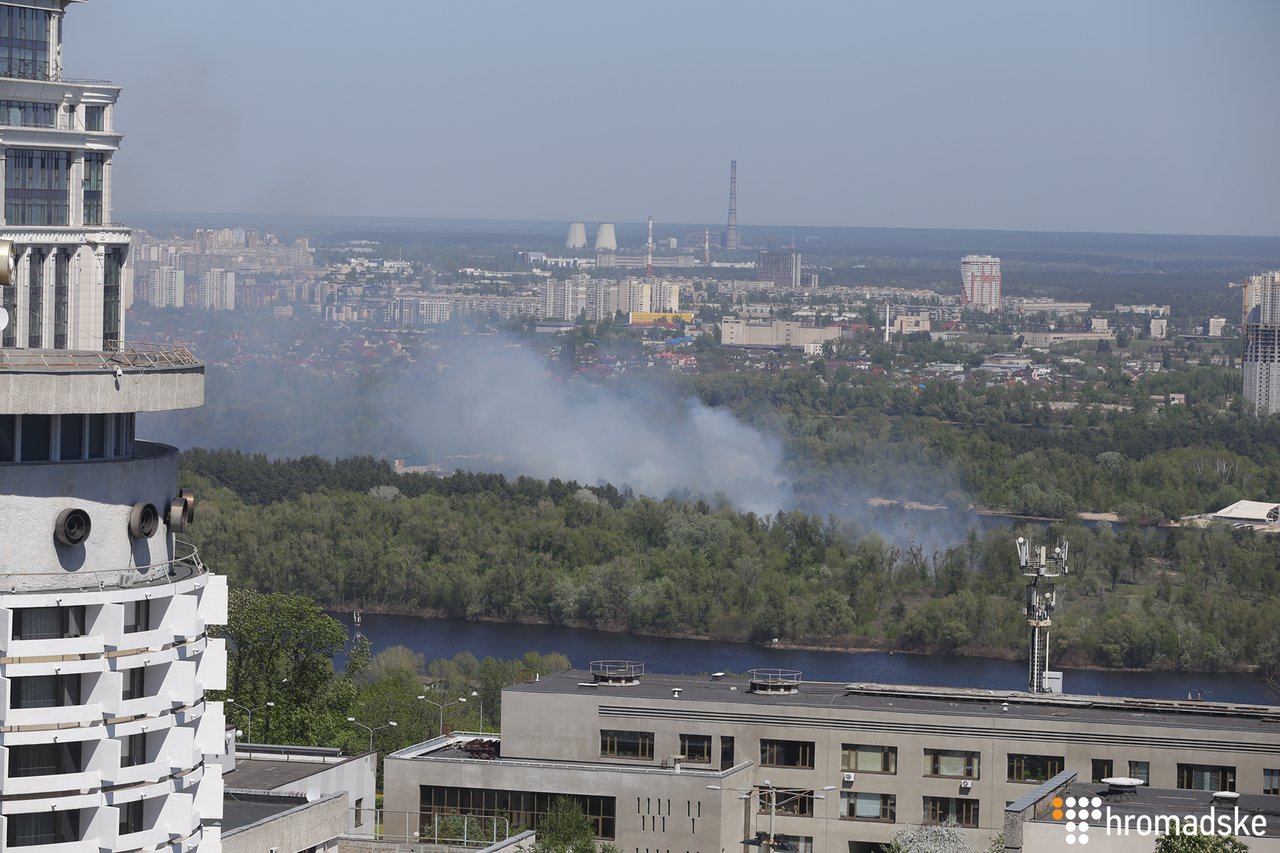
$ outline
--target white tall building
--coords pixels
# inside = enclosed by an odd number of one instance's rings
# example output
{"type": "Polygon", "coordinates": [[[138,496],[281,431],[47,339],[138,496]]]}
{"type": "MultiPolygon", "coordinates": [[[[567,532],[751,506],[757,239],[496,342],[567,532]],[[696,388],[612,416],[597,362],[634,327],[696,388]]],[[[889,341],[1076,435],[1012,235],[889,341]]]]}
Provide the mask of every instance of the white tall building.
{"type": "Polygon", "coordinates": [[[209,310],[235,310],[235,296],[236,276],[235,272],[222,269],[211,269],[202,273],[199,286],[200,307],[209,310]]]}
{"type": "Polygon", "coordinates": [[[1246,293],[1247,311],[1244,325],[1243,370],[1243,390],[1246,404],[1255,414],[1268,415],[1280,412],[1280,269],[1261,275],[1251,277],[1246,293]]]}
{"type": "Polygon", "coordinates": [[[961,262],[962,286],[962,306],[974,310],[991,312],[998,311],[1001,306],[1001,280],[1000,259],[989,255],[966,255],[961,262]]]}
{"type": "Polygon", "coordinates": [[[185,303],[185,271],[169,266],[164,266],[151,271],[149,284],[145,301],[156,307],[171,307],[182,308],[185,303]]]}
{"type": "Polygon", "coordinates": [[[183,348],[125,344],[120,301],[130,233],[111,223],[110,160],[120,141],[111,121],[119,87],[61,79],[62,26],[69,0],[0,1],[0,144],[5,148],[4,221],[0,228],[0,274],[13,273],[0,289],[10,319],[0,336],[0,701],[0,848],[7,852],[78,853],[85,851],[221,851],[219,820],[222,816],[222,771],[208,756],[222,751],[225,722],[221,703],[206,701],[205,690],[225,689],[226,651],[222,641],[209,637],[206,626],[226,622],[226,582],[209,574],[192,546],[178,538],[193,521],[194,496],[177,491],[177,450],[135,438],[135,413],[199,406],[205,369],[183,348]]]}

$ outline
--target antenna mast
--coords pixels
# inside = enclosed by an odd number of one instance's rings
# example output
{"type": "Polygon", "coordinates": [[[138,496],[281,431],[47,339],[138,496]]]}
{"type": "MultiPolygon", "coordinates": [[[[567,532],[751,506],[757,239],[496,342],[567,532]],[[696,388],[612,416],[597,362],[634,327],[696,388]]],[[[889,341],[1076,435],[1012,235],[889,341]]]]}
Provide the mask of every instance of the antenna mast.
{"type": "Polygon", "coordinates": [[[653,235],[653,217],[649,216],[647,222],[648,231],[646,247],[646,275],[652,275],[652,259],[654,246],[653,235]]]}
{"type": "Polygon", "coordinates": [[[726,251],[735,251],[738,247],[737,220],[736,191],[736,160],[731,160],[730,188],[728,218],[725,246],[726,251]]]}
{"type": "Polygon", "coordinates": [[[1068,544],[1065,540],[1050,553],[1043,544],[1034,550],[1024,537],[1017,537],[1016,544],[1022,575],[1028,579],[1026,590],[1026,618],[1030,631],[1030,647],[1028,693],[1061,692],[1061,673],[1049,671],[1049,633],[1052,613],[1056,605],[1056,591],[1054,580],[1068,574],[1068,544]]]}

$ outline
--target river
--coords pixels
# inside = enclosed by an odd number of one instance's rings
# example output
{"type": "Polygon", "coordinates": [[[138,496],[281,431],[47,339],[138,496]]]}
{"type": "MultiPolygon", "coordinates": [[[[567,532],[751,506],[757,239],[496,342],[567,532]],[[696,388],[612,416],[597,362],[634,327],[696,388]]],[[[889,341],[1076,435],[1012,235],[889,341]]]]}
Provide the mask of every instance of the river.
{"type": "MultiPolygon", "coordinates": [[[[662,638],[542,625],[527,625],[435,619],[393,615],[364,614],[362,630],[377,651],[400,644],[424,655],[426,659],[449,658],[465,650],[480,657],[518,658],[528,651],[564,653],[578,668],[595,659],[629,659],[643,661],[650,672],[695,674],[721,671],[742,672],[755,667],[782,667],[801,670],[806,681],[869,682],[1017,690],[1026,689],[1026,663],[973,657],[875,652],[848,652],[785,649],[718,641],[662,638]]],[[[1211,701],[1271,704],[1265,681],[1253,675],[1216,673],[1131,672],[1064,669],[1064,689],[1071,694],[1185,699],[1192,691],[1211,701]]],[[[350,631],[353,627],[351,614],[334,614],[350,631]]]]}

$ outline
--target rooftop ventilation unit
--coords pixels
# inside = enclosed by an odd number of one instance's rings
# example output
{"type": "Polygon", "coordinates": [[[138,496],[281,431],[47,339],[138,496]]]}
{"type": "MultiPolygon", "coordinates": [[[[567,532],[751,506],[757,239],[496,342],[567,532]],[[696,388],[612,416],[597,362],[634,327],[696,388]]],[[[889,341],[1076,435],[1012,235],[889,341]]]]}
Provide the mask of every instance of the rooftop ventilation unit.
{"type": "Polygon", "coordinates": [[[770,668],[761,668],[748,671],[750,686],[750,692],[759,694],[786,695],[797,693],[802,682],[802,672],[797,670],[770,668]]]}
{"type": "Polygon", "coordinates": [[[597,660],[590,663],[590,669],[593,681],[598,684],[621,685],[638,685],[645,668],[643,662],[628,660],[597,660]]]}
{"type": "Polygon", "coordinates": [[[129,534],[135,539],[151,538],[158,530],[160,521],[159,512],[153,503],[141,502],[134,505],[131,509],[129,519],[129,534]]]}
{"type": "Polygon", "coordinates": [[[75,508],[69,508],[62,511],[56,519],[54,533],[57,540],[66,546],[77,546],[83,544],[90,534],[91,528],[91,521],[88,513],[81,509],[75,508]]]}

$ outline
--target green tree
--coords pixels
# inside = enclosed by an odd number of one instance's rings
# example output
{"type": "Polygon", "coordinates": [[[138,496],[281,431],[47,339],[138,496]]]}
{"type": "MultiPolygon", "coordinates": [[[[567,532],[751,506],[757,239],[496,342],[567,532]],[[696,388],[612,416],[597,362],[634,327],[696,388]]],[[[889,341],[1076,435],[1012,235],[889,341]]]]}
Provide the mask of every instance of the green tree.
{"type": "Polygon", "coordinates": [[[1249,847],[1238,839],[1230,836],[1187,834],[1176,833],[1163,836],[1158,839],[1155,846],[1155,853],[1248,853],[1249,847]]]}
{"type": "Polygon", "coordinates": [[[554,799],[547,814],[542,817],[537,826],[537,842],[534,849],[538,853],[605,853],[618,849],[606,843],[598,846],[595,839],[596,825],[585,813],[578,801],[570,797],[561,796],[554,799]]]}

